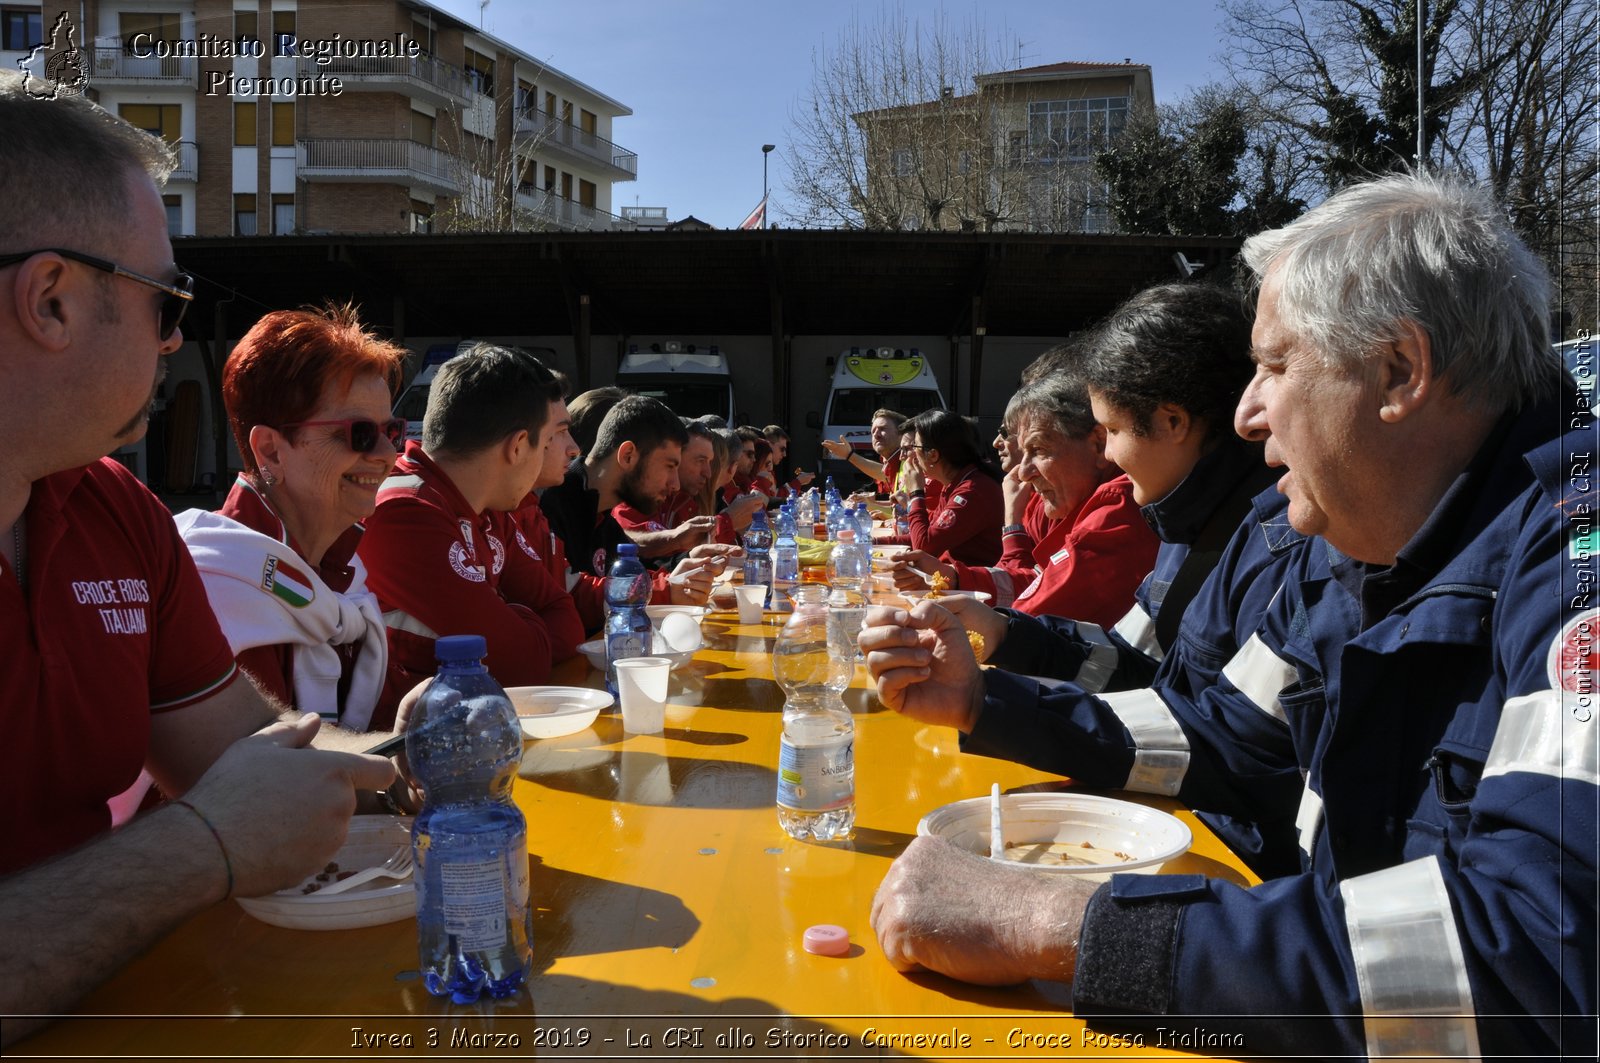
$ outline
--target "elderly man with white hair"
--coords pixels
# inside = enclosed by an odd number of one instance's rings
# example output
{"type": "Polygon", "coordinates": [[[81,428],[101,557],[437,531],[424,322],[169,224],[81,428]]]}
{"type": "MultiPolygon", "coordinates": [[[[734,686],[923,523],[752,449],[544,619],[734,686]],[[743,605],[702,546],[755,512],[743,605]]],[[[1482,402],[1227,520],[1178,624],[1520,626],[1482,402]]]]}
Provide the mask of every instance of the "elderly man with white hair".
{"type": "MultiPolygon", "coordinates": [[[[890,962],[993,985],[1033,978],[1072,980],[1075,1013],[1154,1033],[1183,1015],[1231,1038],[1206,1043],[1253,1055],[1595,1056],[1599,738],[1595,717],[1596,608],[1592,558],[1596,422],[1549,348],[1546,274],[1488,195],[1454,180],[1397,175],[1346,189],[1292,224],[1247,240],[1242,256],[1260,286],[1252,353],[1258,369],[1235,414],[1239,434],[1264,443],[1295,529],[1315,536],[1210,699],[1168,704],[1152,690],[1122,692],[1112,714],[1084,714],[1073,741],[1128,764],[1126,787],[1179,795],[1203,788],[1231,815],[1296,818],[1303,871],[1249,889],[1199,876],[1114,876],[1103,886],[1019,875],[930,838],[917,838],[891,869],[874,904],[873,923],[890,962]],[[1297,814],[1281,780],[1301,777],[1297,814]]],[[[957,620],[927,602],[911,612],[877,610],[860,639],[882,700],[893,710],[967,729],[992,706],[957,620]]],[[[1082,698],[1063,689],[1057,710],[1082,698]]]]}

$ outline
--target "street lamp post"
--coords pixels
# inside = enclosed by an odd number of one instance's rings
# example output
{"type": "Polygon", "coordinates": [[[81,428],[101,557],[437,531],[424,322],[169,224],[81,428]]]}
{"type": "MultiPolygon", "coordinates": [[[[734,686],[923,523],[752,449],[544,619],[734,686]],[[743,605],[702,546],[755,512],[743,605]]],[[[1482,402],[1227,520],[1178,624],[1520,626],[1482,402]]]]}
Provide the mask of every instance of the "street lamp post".
{"type": "Polygon", "coordinates": [[[762,213],[763,221],[762,228],[770,228],[770,215],[768,201],[768,157],[775,148],[774,144],[763,144],[761,148],[763,155],[763,184],[762,213]]]}

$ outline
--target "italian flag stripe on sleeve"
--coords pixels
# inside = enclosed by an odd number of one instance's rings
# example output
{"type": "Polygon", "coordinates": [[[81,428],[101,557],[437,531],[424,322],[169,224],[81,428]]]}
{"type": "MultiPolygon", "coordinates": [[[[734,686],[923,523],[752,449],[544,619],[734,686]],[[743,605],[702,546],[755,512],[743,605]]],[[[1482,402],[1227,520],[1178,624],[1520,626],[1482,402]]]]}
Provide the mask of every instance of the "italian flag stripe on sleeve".
{"type": "Polygon", "coordinates": [[[212,682],[196,690],[178,697],[159,702],[152,702],[150,711],[157,712],[183,706],[192,702],[202,700],[225,687],[233,680],[238,671],[236,664],[231,664],[227,671],[212,682]]]}
{"type": "Polygon", "coordinates": [[[272,593],[290,605],[298,608],[308,605],[314,599],[315,593],[310,577],[281,559],[276,559],[276,564],[269,576],[270,589],[272,593]]]}

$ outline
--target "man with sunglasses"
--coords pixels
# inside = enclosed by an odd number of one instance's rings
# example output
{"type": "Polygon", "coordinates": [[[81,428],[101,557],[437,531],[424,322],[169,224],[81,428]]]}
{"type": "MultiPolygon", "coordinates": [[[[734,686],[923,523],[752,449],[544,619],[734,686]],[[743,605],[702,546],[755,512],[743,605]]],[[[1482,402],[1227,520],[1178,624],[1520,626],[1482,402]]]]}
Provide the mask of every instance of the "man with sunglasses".
{"type": "Polygon", "coordinates": [[[106,454],[141,438],[165,358],[183,342],[179,322],[193,284],[174,267],[159,187],[173,163],[166,147],[78,96],[43,102],[29,98],[16,74],[0,73],[0,311],[0,393],[14,398],[0,426],[0,719],[7,737],[0,768],[9,831],[0,860],[0,934],[19,967],[0,989],[0,1041],[11,1043],[39,1024],[29,1017],[63,1012],[98,982],[183,920],[231,895],[257,895],[292,885],[329,858],[342,842],[357,789],[382,789],[395,774],[387,759],[307,749],[317,721],[283,722],[237,670],[188,554],[161,502],[106,454]],[[108,801],[127,789],[147,769],[171,801],[111,834],[108,801]]]}

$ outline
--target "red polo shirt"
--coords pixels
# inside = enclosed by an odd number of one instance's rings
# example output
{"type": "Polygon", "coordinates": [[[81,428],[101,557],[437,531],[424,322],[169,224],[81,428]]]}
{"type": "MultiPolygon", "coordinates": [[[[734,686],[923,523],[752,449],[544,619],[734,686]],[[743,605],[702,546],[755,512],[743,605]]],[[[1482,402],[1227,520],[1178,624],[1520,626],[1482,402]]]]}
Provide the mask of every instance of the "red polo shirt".
{"type": "Polygon", "coordinates": [[[197,704],[226,687],[237,674],[230,648],[211,610],[200,577],[165,507],[119,463],[105,460],[35,481],[26,512],[26,598],[8,565],[0,576],[0,697],[5,739],[0,757],[0,803],[6,810],[7,842],[0,850],[0,873],[13,871],[75,846],[110,827],[108,800],[131,787],[147,759],[151,714],[197,704]]]}
{"type": "Polygon", "coordinates": [[[993,596],[990,604],[996,607],[1011,605],[1017,596],[1034,582],[1037,574],[1037,562],[1034,556],[1035,547],[1048,536],[1056,523],[1046,516],[1043,497],[1035,493],[1029,497],[1021,520],[1022,530],[1003,534],[1001,558],[993,566],[981,567],[952,562],[957,571],[957,589],[986,591],[993,596]]]}
{"type": "MultiPolygon", "coordinates": [[[[675,527],[701,513],[699,499],[681,489],[668,499],[659,518],[664,526],[675,527]]],[[[737,545],[738,537],[734,531],[730,517],[725,513],[717,513],[714,531],[708,542],[737,545]]]]}
{"type": "Polygon", "coordinates": [[[665,530],[669,527],[661,514],[647,514],[624,502],[613,507],[612,516],[625,531],[634,531],[651,532],[665,530]]]}
{"type": "Polygon", "coordinates": [[[439,635],[483,634],[488,644],[487,668],[503,687],[545,683],[552,664],[573,656],[585,633],[571,594],[551,576],[536,548],[523,537],[509,512],[474,512],[447,475],[412,440],[378,495],[377,509],[369,519],[358,552],[368,569],[368,584],[385,611],[391,660],[394,664],[378,712],[390,712],[409,687],[437,670],[432,644],[439,635]]]}
{"type": "Polygon", "coordinates": [[[919,550],[971,565],[994,565],[1002,554],[1001,532],[1004,514],[1003,490],[996,481],[973,465],[957,476],[934,503],[925,496],[912,498],[907,516],[910,545],[919,550]]]}
{"type": "Polygon", "coordinates": [[[1058,521],[1032,551],[1039,573],[1033,582],[1018,593],[1012,608],[1033,615],[1054,615],[1090,622],[1109,630],[1132,608],[1138,586],[1151,570],[1161,541],[1140,513],[1128,476],[1120,475],[1100,485],[1073,514],[1058,521]]]}

